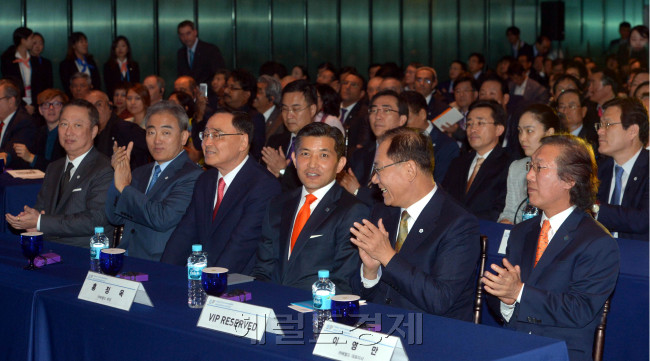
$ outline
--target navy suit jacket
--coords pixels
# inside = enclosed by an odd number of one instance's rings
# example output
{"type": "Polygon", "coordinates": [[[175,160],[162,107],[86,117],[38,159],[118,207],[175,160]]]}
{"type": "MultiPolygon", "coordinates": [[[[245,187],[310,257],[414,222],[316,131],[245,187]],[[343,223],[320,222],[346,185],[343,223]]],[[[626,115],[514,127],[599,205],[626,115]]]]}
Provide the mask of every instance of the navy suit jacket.
{"type": "Polygon", "coordinates": [[[448,136],[442,132],[434,125],[432,130],[429,135],[434,148],[434,157],[435,161],[434,166],[434,178],[436,182],[442,182],[444,179],[448,169],[452,162],[460,153],[460,149],[456,143],[448,136]]]}
{"type": "Polygon", "coordinates": [[[358,146],[366,146],[374,142],[375,138],[370,128],[368,117],[368,103],[366,99],[362,97],[350,111],[349,116],[348,114],[343,125],[346,130],[347,134],[347,155],[348,159],[358,148],[358,146]]]}
{"type": "Polygon", "coordinates": [[[357,199],[358,199],[371,208],[377,203],[383,203],[383,196],[378,186],[371,183],[371,173],[376,150],[376,141],[366,146],[355,151],[349,161],[350,167],[358,180],[360,185],[357,195],[357,199]]]}
{"type": "Polygon", "coordinates": [[[224,59],[219,49],[216,45],[199,40],[197,44],[192,66],[188,63],[187,46],[182,46],[177,52],[177,77],[185,75],[191,76],[198,83],[205,83],[210,84],[212,76],[216,73],[217,70],[226,68],[224,59]]]}
{"type": "Polygon", "coordinates": [[[637,159],[628,178],[621,202],[621,205],[617,206],[608,204],[613,175],[614,160],[610,157],[601,163],[598,170],[598,176],[600,183],[598,198],[601,204],[597,220],[613,232],[619,232],[618,237],[628,239],[649,240],[649,201],[650,195],[648,173],[649,151],[643,148],[637,159]]]}
{"type": "MultiPolygon", "coordinates": [[[[292,161],[285,169],[285,173],[278,178],[281,185],[282,193],[291,191],[302,186],[300,179],[298,177],[296,169],[292,161]]],[[[287,131],[278,134],[272,135],[266,143],[267,146],[277,150],[282,146],[282,150],[286,155],[289,150],[291,138],[291,133],[287,131]]]]}
{"type": "Polygon", "coordinates": [[[19,143],[23,144],[29,149],[33,149],[33,142],[38,129],[34,120],[21,105],[20,105],[8,124],[3,125],[6,127],[5,133],[0,144],[0,152],[6,152],[9,156],[9,162],[4,166],[15,169],[26,169],[31,168],[29,164],[17,156],[13,148],[14,143],[19,143]]]}
{"type": "Polygon", "coordinates": [[[479,218],[491,221],[496,221],[505,204],[505,199],[507,188],[507,174],[511,160],[502,147],[497,145],[483,163],[467,193],[465,192],[470,168],[476,153],[475,151],[463,154],[454,160],[443,182],[443,188],[453,197],[479,218]]]}
{"type": "MultiPolygon", "coordinates": [[[[439,186],[432,198],[425,207],[411,229],[401,249],[382,270],[382,275],[378,284],[371,288],[366,288],[361,284],[362,297],[370,301],[467,321],[471,321],[476,275],[476,268],[480,250],[479,240],[480,236],[478,219],[466,211],[439,186]]],[[[400,208],[386,206],[382,203],[373,208],[371,222],[376,225],[381,218],[389,236],[390,243],[394,246],[400,218],[400,208]]]]}
{"type": "Polygon", "coordinates": [[[431,98],[427,106],[427,119],[435,119],[439,115],[449,108],[448,104],[438,98],[437,93],[438,92],[434,92],[431,96],[431,98]]]}
{"type": "MultiPolygon", "coordinates": [[[[521,332],[565,340],[568,348],[571,360],[592,360],[592,350],[595,328],[599,324],[604,303],[614,290],[618,277],[620,260],[618,245],[605,229],[589,215],[579,209],[575,209],[556,232],[536,266],[534,264],[540,230],[541,215],[516,225],[510,232],[506,258],[514,265],[519,265],[521,269],[521,281],[525,284],[521,297],[521,302],[517,303],[512,316],[506,326],[521,332]]],[[[488,296],[488,302],[495,312],[500,315],[500,301],[492,296],[488,296]]]]}
{"type": "Polygon", "coordinates": [[[151,163],[138,168],[133,171],[131,184],[123,189],[121,194],[112,183],[108,191],[105,209],[106,215],[111,223],[115,225],[124,225],[123,234],[120,247],[128,250],[130,256],[156,261],[159,261],[169,238],[184,214],[189,204],[196,180],[202,172],[200,168],[190,160],[186,152],[181,152],[161,173],[151,189],[146,193],[155,163],[151,163]]]}
{"type": "Polygon", "coordinates": [[[161,261],[179,265],[185,265],[193,244],[201,244],[208,257],[208,265],[228,268],[230,272],[250,274],[255,262],[255,255],[258,245],[262,238],[262,224],[268,203],[274,196],[280,193],[280,185],[274,177],[250,156],[229,186],[214,220],[212,220],[218,177],[218,169],[208,169],[197,180],[189,207],[167,243],[161,261]]]}
{"type": "Polygon", "coordinates": [[[273,199],[268,208],[263,225],[263,239],[257,251],[257,261],[253,274],[257,279],[308,290],[318,278],[318,270],[325,269],[330,270],[330,278],[337,288],[337,293],[359,293],[352,287],[354,275],[358,275],[360,264],[358,250],[350,241],[350,229],[354,222],[360,222],[369,215],[369,209],[339,185],[334,184],[318,204],[305,224],[296,241],[291,257],[287,259],[293,225],[301,198],[302,187],[289,193],[285,193],[273,199]]]}

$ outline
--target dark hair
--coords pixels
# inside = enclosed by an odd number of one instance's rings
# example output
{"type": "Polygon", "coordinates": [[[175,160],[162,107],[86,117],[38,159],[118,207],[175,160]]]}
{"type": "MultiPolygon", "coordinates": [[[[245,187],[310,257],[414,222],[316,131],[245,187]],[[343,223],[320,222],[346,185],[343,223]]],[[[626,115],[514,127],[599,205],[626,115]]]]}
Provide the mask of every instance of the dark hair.
{"type": "Polygon", "coordinates": [[[183,27],[189,26],[192,30],[194,30],[196,29],[195,26],[194,22],[193,22],[189,20],[185,20],[181,22],[180,22],[177,27],[177,32],[183,27]]]}
{"type": "Polygon", "coordinates": [[[602,73],[602,77],[601,82],[603,86],[610,86],[614,95],[617,94],[620,86],[620,82],[617,75],[611,70],[607,68],[593,69],[591,74],[602,73]]]}
{"type": "MultiPolygon", "coordinates": [[[[585,82],[588,77],[588,71],[586,67],[583,62],[572,60],[567,63],[565,67],[565,71],[571,68],[575,68],[577,69],[579,74],[579,78],[585,79],[585,82]]],[[[585,85],[581,84],[581,87],[585,85]]]]}
{"type": "Polygon", "coordinates": [[[485,65],[485,59],[484,55],[480,53],[474,52],[475,53],[471,53],[468,58],[469,59],[473,57],[477,57],[478,61],[482,64],[485,65]]]}
{"type": "Polygon", "coordinates": [[[266,84],[265,92],[264,96],[275,105],[278,106],[281,104],[281,94],[282,90],[281,83],[277,79],[272,76],[268,75],[261,75],[257,80],[258,83],[266,84]]]}
{"type": "Polygon", "coordinates": [[[196,111],[196,106],[192,97],[188,94],[184,92],[180,91],[174,91],[169,95],[168,99],[171,99],[172,96],[175,96],[178,101],[183,108],[186,113],[188,118],[194,118],[196,111]]]}
{"type": "Polygon", "coordinates": [[[26,27],[20,27],[16,29],[15,29],[13,33],[13,43],[15,47],[18,47],[23,39],[27,39],[28,38],[33,34],[32,30],[26,27]]]}
{"type": "Polygon", "coordinates": [[[397,64],[393,62],[387,62],[389,63],[382,64],[380,68],[375,75],[376,77],[387,78],[395,78],[401,82],[404,74],[397,64]]]}
{"type": "Polygon", "coordinates": [[[67,107],[74,106],[84,108],[88,111],[89,119],[91,123],[91,127],[98,126],[99,122],[99,115],[98,111],[95,106],[91,103],[84,99],[74,99],[62,107],[61,115],[67,107]]]}
{"type": "MultiPolygon", "coordinates": [[[[507,73],[509,77],[516,76],[522,76],[524,75],[525,71],[522,65],[518,62],[512,62],[508,67],[507,73]]],[[[523,54],[519,56],[528,56],[523,54]]]]}
{"type": "Polygon", "coordinates": [[[498,62],[499,63],[506,61],[508,61],[510,63],[516,62],[517,61],[513,56],[509,55],[504,55],[506,56],[501,57],[498,62]]]}
{"type": "Polygon", "coordinates": [[[479,87],[478,83],[474,77],[470,75],[460,75],[454,82],[454,92],[458,85],[459,85],[466,82],[469,82],[471,87],[474,91],[478,91],[479,87]]]}
{"type": "MultiPolygon", "coordinates": [[[[145,126],[149,124],[149,120],[154,114],[166,113],[172,116],[177,120],[179,128],[182,131],[188,130],[189,126],[189,122],[188,115],[183,107],[179,105],[172,101],[166,100],[162,100],[148,108],[145,116],[144,121],[145,126]]],[[[183,94],[189,97],[189,95],[182,93],[183,94]]]]}
{"type": "Polygon", "coordinates": [[[550,38],[547,36],[543,34],[541,35],[539,35],[536,39],[536,43],[541,44],[544,40],[545,39],[546,39],[550,41],[550,38]]]}
{"type": "Polygon", "coordinates": [[[387,96],[393,97],[397,100],[398,108],[398,113],[400,116],[403,115],[408,117],[409,113],[409,109],[407,104],[401,99],[398,93],[393,90],[386,89],[388,90],[383,90],[376,93],[373,97],[370,102],[369,107],[370,108],[374,106],[374,102],[380,97],[387,96]]]}
{"type": "Polygon", "coordinates": [[[267,61],[261,65],[259,71],[259,75],[267,75],[272,76],[277,74],[280,79],[284,78],[287,74],[287,69],[283,64],[273,61],[267,61]]]}
{"type": "Polygon", "coordinates": [[[511,34],[516,35],[514,36],[519,36],[520,34],[520,30],[519,28],[515,26],[511,26],[506,29],[506,35],[511,34]]]}
{"type": "Polygon", "coordinates": [[[123,41],[126,43],[128,50],[126,55],[127,63],[131,63],[132,62],[132,58],[130,42],[128,40],[125,36],[120,35],[114,39],[111,45],[109,60],[109,66],[116,68],[118,67],[117,61],[117,57],[115,49],[119,41],[123,41]]]}
{"type": "Polygon", "coordinates": [[[435,165],[434,156],[434,151],[432,143],[429,137],[425,135],[418,129],[403,127],[399,127],[386,131],[378,140],[379,144],[390,139],[390,144],[387,151],[388,158],[395,162],[404,162],[413,160],[421,170],[428,172],[432,177],[435,165]]]}
{"type": "MultiPolygon", "coordinates": [[[[533,62],[534,59],[532,58],[531,54],[527,53],[524,52],[524,53],[519,54],[517,59],[519,60],[520,58],[524,57],[527,63],[528,62],[533,62]]],[[[537,56],[542,56],[543,58],[543,55],[539,55],[537,56]]]]}
{"type": "Polygon", "coordinates": [[[648,39],[649,37],[649,30],[647,26],[643,25],[637,25],[631,29],[630,33],[637,31],[643,38],[648,39]]]}
{"type": "Polygon", "coordinates": [[[574,186],[569,190],[570,198],[570,203],[583,210],[589,210],[595,202],[599,184],[597,176],[597,166],[592,148],[586,141],[581,138],[568,134],[555,134],[541,138],[541,146],[548,145],[552,145],[562,147],[561,151],[555,160],[557,167],[557,175],[562,181],[569,182],[574,182],[574,186]]]}
{"type": "Polygon", "coordinates": [[[633,98],[625,97],[627,98],[615,98],[607,102],[603,106],[604,110],[613,106],[618,107],[621,111],[621,124],[624,130],[635,124],[639,126],[639,139],[644,146],[648,144],[649,132],[648,111],[640,100],[633,98]]]}
{"type": "Polygon", "coordinates": [[[642,88],[644,86],[649,86],[650,84],[650,82],[648,81],[646,81],[639,84],[634,91],[633,97],[638,99],[638,94],[637,94],[640,88],[642,88]]]}
{"type": "MultiPolygon", "coordinates": [[[[365,91],[366,89],[366,83],[365,78],[355,69],[357,68],[352,68],[352,69],[346,72],[345,76],[352,75],[356,77],[360,80],[361,84],[361,89],[365,91]]],[[[342,77],[341,82],[345,81],[344,80],[342,77]]]]}
{"type": "Polygon", "coordinates": [[[427,106],[426,99],[419,93],[415,91],[403,91],[399,96],[399,101],[407,104],[409,110],[414,113],[419,113],[423,108],[426,112],[427,106]]]}
{"type": "Polygon", "coordinates": [[[416,69],[421,67],[425,65],[419,62],[412,62],[408,64],[407,67],[410,66],[414,67],[416,69]]]}
{"type": "Polygon", "coordinates": [[[566,94],[574,94],[578,97],[581,108],[584,104],[583,94],[578,90],[574,89],[567,89],[569,90],[565,90],[559,94],[557,96],[556,102],[559,102],[560,98],[566,94]]]}
{"type": "Polygon", "coordinates": [[[127,94],[128,97],[128,91],[133,91],[139,96],[140,96],[143,103],[145,107],[145,111],[151,104],[151,102],[150,95],[147,88],[141,84],[139,83],[133,83],[129,89],[128,87],[127,94]]]}
{"type": "Polygon", "coordinates": [[[477,108],[489,108],[491,111],[491,116],[495,122],[495,126],[498,125],[506,126],[507,114],[503,108],[500,104],[493,100],[476,100],[469,106],[468,111],[468,115],[473,110],[477,108]]]}
{"type": "Polygon", "coordinates": [[[233,127],[239,132],[246,134],[248,138],[248,143],[249,148],[253,140],[254,132],[254,125],[251,117],[248,112],[234,111],[236,112],[232,112],[233,117],[232,122],[233,127]]]}
{"type": "Polygon", "coordinates": [[[344,156],[346,148],[344,136],[338,128],[330,126],[328,124],[320,122],[314,122],[306,125],[297,133],[295,141],[295,150],[299,149],[303,138],[308,136],[319,137],[328,137],[333,139],[335,144],[335,151],[337,156],[337,160],[344,156]]]}
{"type": "Polygon", "coordinates": [[[293,71],[293,68],[299,68],[304,76],[305,76],[307,80],[309,80],[309,76],[308,71],[306,67],[302,65],[295,65],[292,69],[293,71]]]}
{"type": "Polygon", "coordinates": [[[619,29],[624,28],[624,27],[631,28],[631,24],[629,22],[625,21],[619,24],[619,29]]]}
{"type": "MultiPolygon", "coordinates": [[[[479,86],[479,90],[485,82],[491,81],[496,82],[500,84],[501,91],[503,96],[504,95],[509,94],[509,89],[508,85],[504,79],[495,74],[486,74],[486,75],[482,80],[479,86]]],[[[519,64],[517,63],[512,63],[515,64],[519,64]]]]}
{"type": "Polygon", "coordinates": [[[554,109],[547,105],[541,104],[532,104],[525,108],[522,114],[530,113],[537,121],[543,125],[545,131],[546,131],[552,128],[554,129],[555,133],[561,132],[562,128],[559,116],[554,109]]]}
{"type": "Polygon", "coordinates": [[[455,63],[460,65],[463,72],[467,72],[467,64],[464,62],[458,59],[454,59],[450,64],[450,65],[455,63]]]}
{"type": "Polygon", "coordinates": [[[285,86],[282,92],[282,96],[288,93],[294,92],[298,92],[303,94],[307,105],[317,104],[317,93],[316,88],[312,85],[306,80],[300,79],[301,80],[296,80],[290,83],[285,86]]]}
{"type": "Polygon", "coordinates": [[[40,37],[43,41],[44,44],[44,37],[41,33],[37,32],[34,32],[33,35],[35,37],[37,36],[40,37]]]}
{"type": "Polygon", "coordinates": [[[339,95],[331,86],[323,84],[316,84],[315,86],[318,94],[320,97],[323,104],[322,109],[325,115],[330,115],[338,117],[340,114],[340,107],[341,99],[339,95]]]}
{"type": "MultiPolygon", "coordinates": [[[[74,60],[75,58],[75,53],[73,48],[74,44],[75,44],[83,39],[88,40],[87,36],[84,33],[80,32],[72,32],[68,38],[66,60],[74,60]]],[[[91,60],[93,56],[89,53],[85,55],[87,60],[91,60]]]]}
{"type": "Polygon", "coordinates": [[[231,71],[229,78],[233,78],[233,81],[238,82],[244,92],[245,91],[250,92],[250,95],[248,99],[246,104],[250,105],[256,96],[257,88],[257,82],[255,77],[248,71],[242,68],[231,71]]]}
{"type": "Polygon", "coordinates": [[[582,84],[581,84],[579,79],[572,75],[567,74],[563,74],[559,76],[558,77],[553,86],[553,92],[557,98],[557,87],[560,82],[565,80],[569,80],[575,84],[578,90],[582,91],[582,84]]]}

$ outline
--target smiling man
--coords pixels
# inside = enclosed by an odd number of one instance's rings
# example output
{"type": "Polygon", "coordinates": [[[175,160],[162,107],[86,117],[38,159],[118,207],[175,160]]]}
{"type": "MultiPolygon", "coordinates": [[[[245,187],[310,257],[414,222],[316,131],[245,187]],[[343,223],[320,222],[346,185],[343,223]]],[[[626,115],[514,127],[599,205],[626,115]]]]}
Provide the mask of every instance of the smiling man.
{"type": "Polygon", "coordinates": [[[150,107],[145,117],[146,144],[155,161],[131,171],[130,162],[133,146],[132,142],[126,147],[119,147],[115,143],[112,164],[115,171],[113,183],[109,189],[105,209],[109,221],[115,225],[125,225],[120,247],[129,250],[129,255],[159,262],[169,237],[188,207],[194,185],[201,172],[200,168],[190,160],[183,147],[189,136],[188,128],[189,122],[185,110],[171,101],[161,101],[150,107]]]}
{"type": "Polygon", "coordinates": [[[335,183],[336,174],[342,170],[346,163],[344,138],[341,131],[324,123],[312,123],[299,130],[296,139],[295,152],[292,157],[299,178],[303,185],[301,188],[281,195],[271,201],[263,225],[263,242],[258,246],[257,261],[253,274],[257,279],[309,290],[317,277],[318,270],[325,269],[330,270],[330,277],[337,287],[339,293],[355,292],[350,281],[360,265],[358,253],[350,242],[350,226],[368,216],[368,208],[335,183]]]}
{"type": "Polygon", "coordinates": [[[232,272],[250,274],[255,261],[255,252],[261,239],[262,222],[269,199],[280,193],[280,186],[276,179],[252,158],[248,155],[254,131],[252,121],[247,113],[231,113],[221,112],[212,116],[208,121],[205,129],[200,135],[206,165],[213,167],[202,174],[196,182],[190,205],[182,219],[169,239],[162,257],[163,262],[184,265],[191,250],[192,244],[201,243],[208,256],[208,265],[226,267],[232,272]]]}

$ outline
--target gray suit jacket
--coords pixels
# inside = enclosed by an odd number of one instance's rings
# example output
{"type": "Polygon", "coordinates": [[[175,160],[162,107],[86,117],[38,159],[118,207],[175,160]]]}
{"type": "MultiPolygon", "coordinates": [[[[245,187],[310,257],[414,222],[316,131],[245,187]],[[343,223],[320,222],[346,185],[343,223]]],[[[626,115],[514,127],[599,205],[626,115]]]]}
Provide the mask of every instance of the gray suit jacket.
{"type": "Polygon", "coordinates": [[[106,234],[112,241],[113,229],[108,222],[103,209],[105,203],[107,190],[111,182],[113,174],[109,159],[93,147],[76,170],[57,204],[59,185],[63,175],[66,162],[66,156],[51,163],[47,168],[42,188],[39,193],[34,209],[46,212],[41,216],[40,228],[47,240],[82,247],[89,248],[89,241],[94,232],[94,227],[103,226],[106,234]]]}
{"type": "Polygon", "coordinates": [[[154,261],[159,261],[169,238],[184,214],[190,202],[196,180],[202,172],[200,168],[189,159],[186,152],[182,152],[167,166],[149,192],[145,194],[155,163],[147,164],[134,170],[131,185],[125,187],[121,194],[112,182],[108,191],[105,209],[108,220],[114,225],[125,224],[120,248],[128,249],[129,255],[154,261]]]}

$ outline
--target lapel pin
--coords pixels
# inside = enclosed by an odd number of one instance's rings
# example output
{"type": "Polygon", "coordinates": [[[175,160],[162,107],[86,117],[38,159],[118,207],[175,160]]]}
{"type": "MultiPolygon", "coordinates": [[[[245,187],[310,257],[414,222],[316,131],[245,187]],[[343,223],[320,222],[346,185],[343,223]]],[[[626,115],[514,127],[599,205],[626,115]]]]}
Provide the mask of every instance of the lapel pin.
{"type": "Polygon", "coordinates": [[[329,207],[325,209],[325,212],[329,212],[330,210],[330,208],[329,207]]]}
{"type": "Polygon", "coordinates": [[[167,176],[163,179],[167,180],[168,178],[168,176],[167,176]]]}
{"type": "Polygon", "coordinates": [[[419,229],[419,233],[423,233],[424,230],[423,229],[419,229]]]}
{"type": "Polygon", "coordinates": [[[565,241],[568,241],[569,240],[569,236],[567,235],[565,235],[564,238],[565,241]]]}
{"type": "Polygon", "coordinates": [[[635,178],[632,180],[637,181],[637,177],[633,177],[635,178]]]}
{"type": "Polygon", "coordinates": [[[80,175],[77,175],[77,179],[80,179],[80,175]]]}

